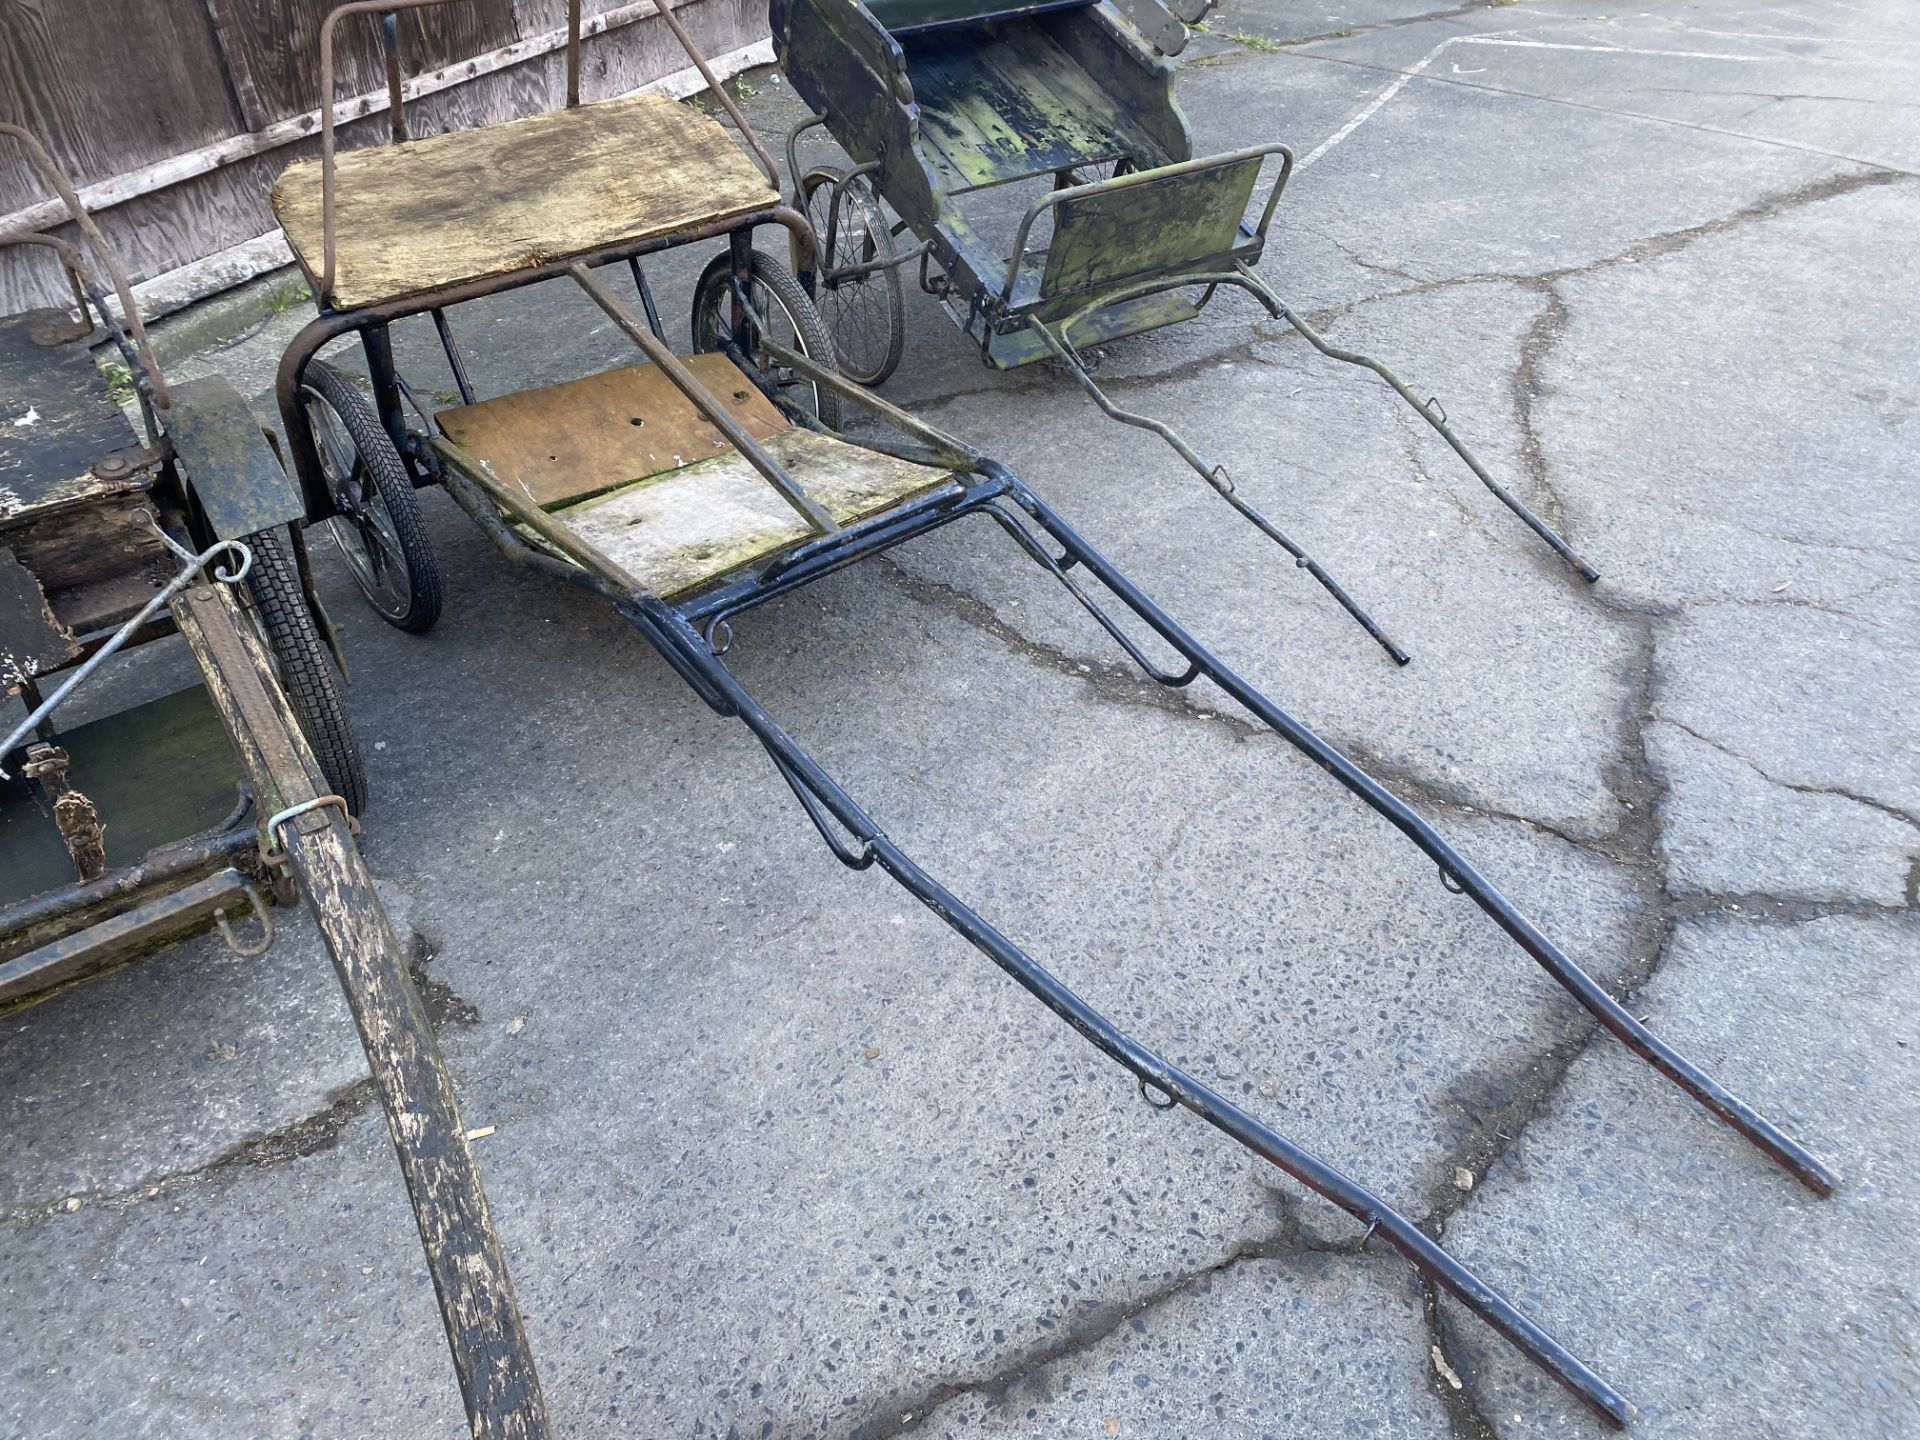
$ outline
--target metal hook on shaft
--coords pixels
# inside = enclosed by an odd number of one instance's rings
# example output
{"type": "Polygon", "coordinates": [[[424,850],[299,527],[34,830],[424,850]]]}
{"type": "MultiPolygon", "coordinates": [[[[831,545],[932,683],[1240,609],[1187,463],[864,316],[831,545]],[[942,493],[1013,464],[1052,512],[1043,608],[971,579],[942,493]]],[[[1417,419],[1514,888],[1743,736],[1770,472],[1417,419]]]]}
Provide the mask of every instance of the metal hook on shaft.
{"type": "Polygon", "coordinates": [[[1144,1076],[1136,1077],[1141,1097],[1156,1111],[1166,1111],[1176,1107],[1179,1102],[1177,1097],[1157,1083],[1151,1084],[1144,1076]],[[1156,1092],[1164,1099],[1155,1099],[1156,1092]]]}
{"type": "Polygon", "coordinates": [[[267,912],[264,900],[251,880],[243,882],[247,899],[260,925],[262,933],[259,940],[250,944],[241,942],[228,919],[225,907],[217,907],[213,913],[215,923],[225,943],[235,955],[245,958],[255,958],[265,953],[272,945],[275,937],[273,924],[267,912]]]}

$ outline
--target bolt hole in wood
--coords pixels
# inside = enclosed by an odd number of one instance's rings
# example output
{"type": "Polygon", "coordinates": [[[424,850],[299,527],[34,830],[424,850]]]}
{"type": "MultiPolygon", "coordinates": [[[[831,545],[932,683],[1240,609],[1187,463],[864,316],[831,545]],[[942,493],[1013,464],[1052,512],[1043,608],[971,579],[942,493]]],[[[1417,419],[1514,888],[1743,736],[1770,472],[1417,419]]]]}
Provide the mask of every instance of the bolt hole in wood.
{"type": "Polygon", "coordinates": [[[644,426],[645,420],[641,417],[632,417],[629,422],[632,426],[637,427],[644,426]]]}

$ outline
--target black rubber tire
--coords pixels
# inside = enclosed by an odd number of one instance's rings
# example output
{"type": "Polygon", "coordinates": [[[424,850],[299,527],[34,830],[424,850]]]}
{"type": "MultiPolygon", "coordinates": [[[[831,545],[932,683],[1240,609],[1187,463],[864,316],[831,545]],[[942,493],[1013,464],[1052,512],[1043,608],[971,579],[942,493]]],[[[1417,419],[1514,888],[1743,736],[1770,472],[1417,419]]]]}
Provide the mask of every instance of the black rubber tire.
{"type": "Polygon", "coordinates": [[[366,806],[368,789],[364,763],[338,688],[332,658],[309,607],[289,547],[276,531],[261,531],[246,538],[254,559],[245,582],[255,618],[275,664],[276,676],[333,793],[340,794],[355,815],[366,806]]]}
{"type": "MultiPolygon", "coordinates": [[[[764,307],[763,295],[772,297],[790,320],[799,351],[823,367],[836,368],[833,341],[806,291],[786,267],[763,252],[751,251],[751,284],[756,304],[764,307]]],[[[709,353],[721,350],[720,338],[731,322],[725,320],[731,296],[731,254],[723,252],[705,267],[695,288],[690,329],[695,353],[709,353]]],[[[811,407],[828,429],[839,429],[842,418],[841,396],[823,387],[800,379],[781,387],[792,402],[811,407]]]]}
{"type": "MultiPolygon", "coordinates": [[[[835,289],[825,289],[817,276],[814,293],[815,305],[834,343],[835,360],[844,375],[860,385],[875,387],[885,382],[901,362],[905,341],[905,295],[899,267],[878,270],[835,289]]],[[[895,253],[891,235],[866,176],[851,179],[840,191],[839,216],[834,228],[834,254],[820,259],[820,274],[837,267],[891,259],[895,253]]],[[[830,198],[845,172],[823,166],[808,172],[801,183],[801,208],[812,223],[823,247],[827,244],[830,198]]]]}
{"type": "MultiPolygon", "coordinates": [[[[361,506],[375,522],[384,518],[389,533],[381,538],[390,552],[388,573],[405,583],[391,593],[375,587],[365,527],[347,513],[325,522],[350,570],[374,612],[398,628],[411,633],[424,633],[438,620],[442,606],[442,587],[436,553],[421,521],[410,474],[367,400],[342,373],[317,360],[307,367],[303,380],[303,411],[326,469],[330,442],[315,423],[315,398],[337,417],[354,452],[349,470],[364,467],[364,478],[358,483],[370,498],[361,506]]],[[[338,476],[330,472],[326,478],[339,504],[338,476]]]]}

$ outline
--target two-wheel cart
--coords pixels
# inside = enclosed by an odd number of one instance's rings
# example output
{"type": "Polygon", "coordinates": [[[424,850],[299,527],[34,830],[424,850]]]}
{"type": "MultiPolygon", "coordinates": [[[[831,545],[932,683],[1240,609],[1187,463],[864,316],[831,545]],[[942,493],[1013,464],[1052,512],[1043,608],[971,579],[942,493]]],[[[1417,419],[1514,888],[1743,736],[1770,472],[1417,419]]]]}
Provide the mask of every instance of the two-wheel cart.
{"type": "Polygon", "coordinates": [[[1168,423],[1121,408],[1092,379],[1089,348],[1193,318],[1224,287],[1244,290],[1326,356],[1376,372],[1444,438],[1477,477],[1587,582],[1599,574],[1493,476],[1454,432],[1436,399],[1423,399],[1382,362],[1331,343],[1256,273],[1294,158],[1277,142],[1199,158],[1175,94],[1172,62],[1211,0],[1162,7],[1156,0],[870,0],[773,0],[770,15],[781,69],[815,115],[796,126],[786,142],[794,205],[808,215],[823,245],[817,270],[795,255],[849,378],[877,386],[902,356],[905,310],[901,268],[917,261],[920,283],[999,370],[1055,358],[1110,417],[1157,433],[1232,506],[1310,572],[1399,664],[1410,658],[1305,550],[1244,498],[1225,466],[1205,457],[1168,423]],[[821,125],[854,164],[801,165],[801,137],[821,125]],[[988,190],[1028,200],[1011,237],[992,219],[993,206],[968,201],[988,190]],[[895,244],[903,231],[920,242],[907,249],[895,244]]]}
{"type": "Polygon", "coordinates": [[[273,684],[322,770],[325,789],[357,812],[365,800],[365,776],[336,682],[330,629],[311,592],[300,529],[307,507],[242,398],[219,377],[170,386],[156,362],[123,268],[43,146],[19,126],[0,126],[68,207],[87,248],[40,233],[5,237],[0,244],[43,246],[71,284],[76,312],[49,308],[0,319],[0,684],[27,709],[0,742],[0,1003],[19,1000],[102,967],[191,927],[260,905],[258,791],[235,793],[242,778],[203,691],[185,691],[63,730],[58,706],[120,649],[173,633],[183,612],[241,624],[270,663],[273,684]],[[103,334],[119,348],[144,432],[136,436],[90,355],[103,334]],[[121,310],[116,315],[96,271],[105,270],[121,310]]]}
{"type": "MultiPolygon", "coordinates": [[[[903,542],[965,519],[987,519],[1060,583],[1152,679],[1176,688],[1206,677],[1408,836],[1438,866],[1441,882],[1471,899],[1616,1036],[1819,1194],[1835,1182],[1821,1162],[1691,1065],[1621,1007],[1411,808],[1220,661],[1003,465],[839,375],[815,309],[793,277],[751,245],[756,227],[782,226],[804,256],[816,243],[805,217],[782,202],[771,167],[741,119],[751,160],[711,118],[646,94],[580,106],[576,55],[565,110],[410,142],[395,88],[394,145],[334,155],[290,167],[275,188],[274,205],[321,308],[284,354],[277,390],[295,468],[318,518],[378,497],[391,522],[362,528],[388,573],[406,574],[431,562],[407,492],[373,482],[408,474],[441,486],[513,562],[605,598],[714,712],[746,724],[837,860],[855,871],[877,866],[1130,1075],[1152,1105],[1188,1110],[1346,1211],[1505,1336],[1611,1424],[1625,1424],[1632,1406],[1535,1323],[1376,1196],[1122,1030],[932,877],[755,700],[725,662],[733,627],[755,607],[903,542]],[[643,362],[528,391],[479,395],[453,333],[461,303],[552,280],[576,284],[635,342],[643,362]],[[691,358],[669,348],[643,261],[672,247],[725,238],[695,290],[691,358]],[[417,316],[434,324],[462,401],[428,414],[393,366],[390,326],[417,316]],[[373,386],[372,406],[335,406],[317,353],[331,341],[358,336],[373,386]],[[846,406],[885,422],[892,438],[852,440],[837,425],[846,406]],[[1095,599],[1096,586],[1118,602],[1118,616],[1095,599]]],[[[544,1423],[539,1387],[498,1271],[435,1266],[435,1279],[475,1434],[534,1434],[544,1423]]],[[[338,10],[322,28],[323,73],[339,15],[390,8],[375,1],[338,10]]]]}
{"type": "Polygon", "coordinates": [[[59,237],[30,234],[0,239],[51,250],[73,287],[76,314],[54,308],[0,319],[0,695],[28,712],[0,740],[0,1008],[21,1005],[213,923],[237,953],[259,955],[275,936],[266,897],[305,900],[345,990],[400,1156],[431,1267],[468,1277],[466,1295],[519,1325],[452,1087],[397,940],[353,838],[367,783],[334,679],[329,628],[308,578],[301,533],[308,507],[240,394],[218,377],[170,386],[155,360],[126,274],[69,183],[34,136],[1,124],[65,204],[94,258],[59,237]],[[121,650],[178,633],[191,653],[203,685],[61,730],[60,707],[121,650]],[[139,403],[145,437],[137,439],[91,358],[95,316],[120,351],[139,403]],[[243,936],[233,920],[250,907],[259,933],[243,936]],[[95,275],[95,264],[110,274],[119,315],[95,275]]]}

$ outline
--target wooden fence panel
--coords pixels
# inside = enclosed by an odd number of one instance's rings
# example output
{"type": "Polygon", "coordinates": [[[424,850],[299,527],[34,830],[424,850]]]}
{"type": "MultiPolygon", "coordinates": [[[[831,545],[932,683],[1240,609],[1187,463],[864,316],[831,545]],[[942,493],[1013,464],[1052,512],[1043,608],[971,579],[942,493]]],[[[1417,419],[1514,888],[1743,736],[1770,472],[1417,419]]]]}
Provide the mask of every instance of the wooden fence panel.
{"type": "MultiPolygon", "coordinates": [[[[267,199],[272,181],[291,160],[318,151],[317,127],[297,123],[317,110],[318,24],[335,0],[0,0],[0,116],[39,133],[81,187],[152,167],[167,172],[163,182],[120,190],[95,216],[138,282],[198,261],[210,284],[233,283],[279,260],[253,258],[274,225],[267,199]],[[181,161],[211,147],[220,153],[182,170],[181,161]],[[287,132],[277,138],[259,133],[273,125],[287,132]]],[[[453,67],[447,85],[407,103],[408,124],[416,137],[501,121],[557,106],[564,100],[564,49],[496,59],[490,73],[459,75],[461,63],[565,30],[566,0],[470,0],[425,12],[413,29],[401,12],[402,73],[411,78],[453,67]]],[[[617,27],[585,42],[581,90],[588,101],[625,93],[685,67],[685,57],[651,7],[631,0],[585,0],[586,15],[623,10],[617,27]]],[[[766,0],[676,0],[682,22],[710,57],[766,37],[766,0]]],[[[42,246],[0,247],[0,314],[66,300],[58,268],[42,246]]],[[[373,18],[355,17],[339,26],[336,100],[385,90],[384,58],[373,18]]],[[[0,139],[0,216],[23,211],[51,197],[11,143],[0,139]]],[[[343,149],[386,140],[384,101],[379,114],[340,125],[343,149]]],[[[74,226],[58,225],[47,232],[75,240],[74,226]]]]}
{"type": "MultiPolygon", "coordinates": [[[[340,0],[200,0],[214,13],[222,49],[240,92],[250,96],[255,111],[246,128],[253,129],[318,107],[318,36],[323,17],[340,0]]],[[[458,0],[440,7],[399,12],[397,25],[403,74],[409,76],[492,50],[521,37],[513,0],[458,0]]],[[[336,98],[380,88],[385,82],[385,63],[377,16],[361,15],[344,18],[335,28],[336,98]]]]}
{"type": "MultiPolygon", "coordinates": [[[[224,66],[201,0],[0,0],[0,118],[33,131],[77,184],[83,184],[196,147],[235,132],[242,125],[224,77],[224,66]]],[[[9,210],[51,193],[30,171],[15,144],[0,141],[0,210],[9,210]]]]}

